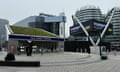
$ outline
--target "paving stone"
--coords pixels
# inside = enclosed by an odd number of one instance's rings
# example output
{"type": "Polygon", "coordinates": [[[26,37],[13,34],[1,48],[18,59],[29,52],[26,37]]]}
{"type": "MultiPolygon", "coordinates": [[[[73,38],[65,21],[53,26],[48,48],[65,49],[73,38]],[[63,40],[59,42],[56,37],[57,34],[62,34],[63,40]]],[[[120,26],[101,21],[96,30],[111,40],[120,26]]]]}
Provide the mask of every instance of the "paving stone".
{"type": "MultiPolygon", "coordinates": [[[[37,60],[41,61],[41,67],[0,67],[0,72],[120,72],[120,53],[118,53],[118,55],[114,56],[112,53],[108,55],[108,60],[101,60],[99,55],[92,54],[89,56],[88,54],[74,53],[70,52],[67,52],[63,53],[49,53],[41,55],[39,54],[34,54],[30,57],[27,56],[23,54],[18,56],[17,54],[16,56],[16,60],[21,60],[30,61],[34,60],[39,61],[37,60]]],[[[0,53],[1,54],[3,55],[0,55],[0,59],[4,58],[4,54],[0,53]]]]}

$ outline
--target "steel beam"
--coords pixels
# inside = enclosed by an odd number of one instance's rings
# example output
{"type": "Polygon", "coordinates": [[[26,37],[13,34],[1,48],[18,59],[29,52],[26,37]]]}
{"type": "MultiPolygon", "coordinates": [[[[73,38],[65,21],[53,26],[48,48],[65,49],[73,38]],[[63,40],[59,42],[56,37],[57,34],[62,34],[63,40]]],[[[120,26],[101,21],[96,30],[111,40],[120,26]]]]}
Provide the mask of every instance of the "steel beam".
{"type": "Polygon", "coordinates": [[[96,46],[95,42],[93,40],[90,36],[86,29],[85,28],[82,24],[80,20],[75,16],[72,17],[79,23],[79,24],[82,29],[86,35],[88,38],[89,36],[90,41],[94,47],[95,46],[96,46]]]}
{"type": "Polygon", "coordinates": [[[113,8],[112,13],[106,25],[105,26],[105,27],[102,32],[100,36],[100,38],[99,38],[98,39],[96,43],[97,46],[100,42],[100,39],[101,38],[103,37],[106,31],[109,26],[113,16],[115,11],[115,8],[114,10],[113,8]]]}

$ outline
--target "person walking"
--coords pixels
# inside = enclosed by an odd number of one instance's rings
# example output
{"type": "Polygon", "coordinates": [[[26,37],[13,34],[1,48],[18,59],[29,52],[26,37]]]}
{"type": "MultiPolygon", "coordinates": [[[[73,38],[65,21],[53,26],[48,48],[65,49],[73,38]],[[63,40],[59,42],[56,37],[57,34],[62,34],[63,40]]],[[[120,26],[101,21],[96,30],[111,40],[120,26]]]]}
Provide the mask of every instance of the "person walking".
{"type": "Polygon", "coordinates": [[[26,46],[26,53],[28,57],[29,55],[29,46],[26,46]]]}
{"type": "Polygon", "coordinates": [[[29,56],[32,56],[32,46],[30,44],[29,49],[29,56]]]}
{"type": "Polygon", "coordinates": [[[115,56],[116,56],[116,47],[112,45],[111,48],[112,51],[115,56]]]}
{"type": "Polygon", "coordinates": [[[90,46],[89,48],[88,46],[87,52],[90,57],[91,51],[90,46]]]}
{"type": "Polygon", "coordinates": [[[40,48],[40,52],[42,56],[43,54],[43,48],[40,48]]]}
{"type": "Polygon", "coordinates": [[[19,45],[17,48],[17,54],[20,55],[21,49],[19,45]]]}

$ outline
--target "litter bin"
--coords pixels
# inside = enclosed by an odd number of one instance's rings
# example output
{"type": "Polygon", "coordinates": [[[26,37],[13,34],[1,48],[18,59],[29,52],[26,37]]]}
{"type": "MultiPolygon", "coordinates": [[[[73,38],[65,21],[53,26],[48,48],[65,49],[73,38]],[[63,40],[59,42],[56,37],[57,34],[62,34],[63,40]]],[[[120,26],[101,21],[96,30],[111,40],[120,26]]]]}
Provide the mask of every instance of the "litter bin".
{"type": "Polygon", "coordinates": [[[108,59],[106,46],[102,46],[101,49],[102,47],[101,54],[101,60],[107,60],[108,59]]]}
{"type": "Polygon", "coordinates": [[[108,59],[107,52],[103,51],[105,52],[102,52],[101,59],[102,60],[107,60],[108,59]]]}
{"type": "Polygon", "coordinates": [[[102,60],[107,60],[109,58],[107,56],[103,56],[102,54],[101,59],[102,60]]]}

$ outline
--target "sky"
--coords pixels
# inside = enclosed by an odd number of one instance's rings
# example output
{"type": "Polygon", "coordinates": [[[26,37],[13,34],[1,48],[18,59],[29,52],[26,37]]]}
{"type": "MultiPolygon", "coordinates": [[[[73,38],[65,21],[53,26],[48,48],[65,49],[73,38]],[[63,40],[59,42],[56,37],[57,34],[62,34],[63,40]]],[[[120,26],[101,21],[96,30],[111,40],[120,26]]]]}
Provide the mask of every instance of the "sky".
{"type": "Polygon", "coordinates": [[[11,25],[25,18],[30,16],[39,15],[39,13],[46,13],[55,15],[59,15],[59,13],[64,12],[65,12],[65,16],[67,17],[67,21],[65,27],[66,25],[66,37],[70,36],[69,35],[69,27],[73,25],[72,19],[71,16],[75,14],[76,10],[78,10],[82,7],[88,5],[93,5],[100,8],[102,11],[102,13],[107,13],[107,11],[114,7],[120,7],[120,0],[0,0],[0,18],[9,20],[9,24],[11,25]]]}

